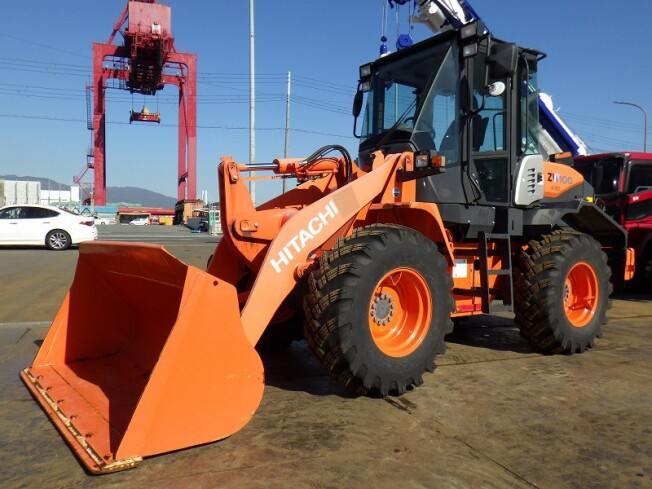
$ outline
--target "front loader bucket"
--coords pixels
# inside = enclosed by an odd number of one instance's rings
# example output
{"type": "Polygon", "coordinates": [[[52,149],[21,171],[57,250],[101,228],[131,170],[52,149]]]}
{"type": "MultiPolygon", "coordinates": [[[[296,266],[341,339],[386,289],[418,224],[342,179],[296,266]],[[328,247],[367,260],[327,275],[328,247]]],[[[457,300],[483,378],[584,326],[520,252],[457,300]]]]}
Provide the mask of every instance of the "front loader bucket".
{"type": "Polygon", "coordinates": [[[74,281],[32,365],[21,373],[23,380],[85,465],[95,474],[134,467],[143,457],[222,439],[241,429],[252,417],[260,402],[264,385],[262,362],[243,331],[236,291],[232,285],[176,259],[159,245],[93,242],[82,243],[74,281]]]}

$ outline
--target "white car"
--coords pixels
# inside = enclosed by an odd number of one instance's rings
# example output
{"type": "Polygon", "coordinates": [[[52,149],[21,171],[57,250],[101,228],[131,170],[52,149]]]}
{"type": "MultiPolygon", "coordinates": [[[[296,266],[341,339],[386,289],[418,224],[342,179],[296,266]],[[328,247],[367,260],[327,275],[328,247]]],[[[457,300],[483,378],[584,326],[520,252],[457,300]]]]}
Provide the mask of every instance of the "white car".
{"type": "Polygon", "coordinates": [[[112,219],[104,217],[97,216],[93,216],[94,222],[96,226],[99,225],[114,224],[116,223],[115,219],[112,219]]]}
{"type": "Polygon", "coordinates": [[[131,225],[149,225],[149,221],[147,217],[142,217],[131,220],[129,223],[131,225]]]}
{"type": "Polygon", "coordinates": [[[79,215],[53,206],[39,205],[14,205],[0,208],[0,245],[26,245],[45,246],[52,250],[64,250],[83,241],[96,240],[98,236],[98,232],[91,217],[79,215]]]}

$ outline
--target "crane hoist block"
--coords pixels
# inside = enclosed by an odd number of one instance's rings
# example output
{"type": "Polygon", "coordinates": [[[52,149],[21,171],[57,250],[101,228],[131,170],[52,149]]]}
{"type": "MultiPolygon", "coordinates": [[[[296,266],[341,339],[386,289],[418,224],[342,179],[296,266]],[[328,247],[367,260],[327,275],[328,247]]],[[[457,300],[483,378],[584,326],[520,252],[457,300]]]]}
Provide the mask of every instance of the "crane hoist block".
{"type": "Polygon", "coordinates": [[[154,3],[149,3],[138,1],[130,1],[128,5],[128,23],[126,35],[146,35],[160,36],[163,38],[172,37],[171,22],[171,10],[170,6],[154,3]]]}

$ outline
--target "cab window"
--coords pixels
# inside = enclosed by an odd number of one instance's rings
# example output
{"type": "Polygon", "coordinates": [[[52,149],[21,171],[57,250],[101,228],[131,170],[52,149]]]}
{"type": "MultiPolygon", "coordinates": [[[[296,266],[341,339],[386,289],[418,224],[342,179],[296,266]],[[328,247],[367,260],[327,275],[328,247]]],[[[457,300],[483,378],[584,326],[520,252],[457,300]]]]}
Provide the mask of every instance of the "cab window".
{"type": "Polygon", "coordinates": [[[652,162],[633,161],[630,169],[626,193],[630,194],[652,189],[652,162]]]}
{"type": "Polygon", "coordinates": [[[540,126],[538,118],[538,87],[537,64],[535,59],[530,59],[522,57],[520,61],[520,75],[519,79],[522,80],[519,87],[520,109],[520,120],[519,129],[520,149],[519,154],[524,155],[539,154],[539,136],[540,126]]]}

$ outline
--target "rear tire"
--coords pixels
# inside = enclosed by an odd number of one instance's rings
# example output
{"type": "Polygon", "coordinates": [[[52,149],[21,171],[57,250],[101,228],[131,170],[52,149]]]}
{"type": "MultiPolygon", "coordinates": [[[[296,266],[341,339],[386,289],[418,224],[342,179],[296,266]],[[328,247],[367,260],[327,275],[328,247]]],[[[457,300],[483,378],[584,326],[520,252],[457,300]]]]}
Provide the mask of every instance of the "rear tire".
{"type": "Polygon", "coordinates": [[[71,245],[71,239],[70,235],[66,232],[62,230],[57,229],[49,232],[46,236],[45,245],[51,250],[58,251],[62,251],[68,249],[71,245]]]}
{"type": "Polygon", "coordinates": [[[452,279],[447,269],[447,263],[433,242],[417,231],[397,225],[372,225],[357,229],[347,238],[338,240],[333,249],[320,257],[319,266],[311,272],[308,283],[309,291],[304,302],[306,318],[305,335],[308,343],[326,371],[345,386],[361,394],[386,395],[390,393],[401,394],[410,386],[419,386],[422,382],[422,373],[435,369],[434,356],[445,352],[444,335],[453,330],[450,317],[454,304],[451,294],[452,279]]]}
{"type": "Polygon", "coordinates": [[[596,240],[584,234],[563,230],[554,232],[537,241],[529,241],[527,249],[520,254],[515,274],[515,323],[523,336],[534,348],[545,353],[579,353],[594,346],[595,338],[601,336],[603,327],[607,322],[606,313],[610,306],[609,296],[613,290],[610,281],[611,272],[607,264],[607,257],[596,240]]]}

